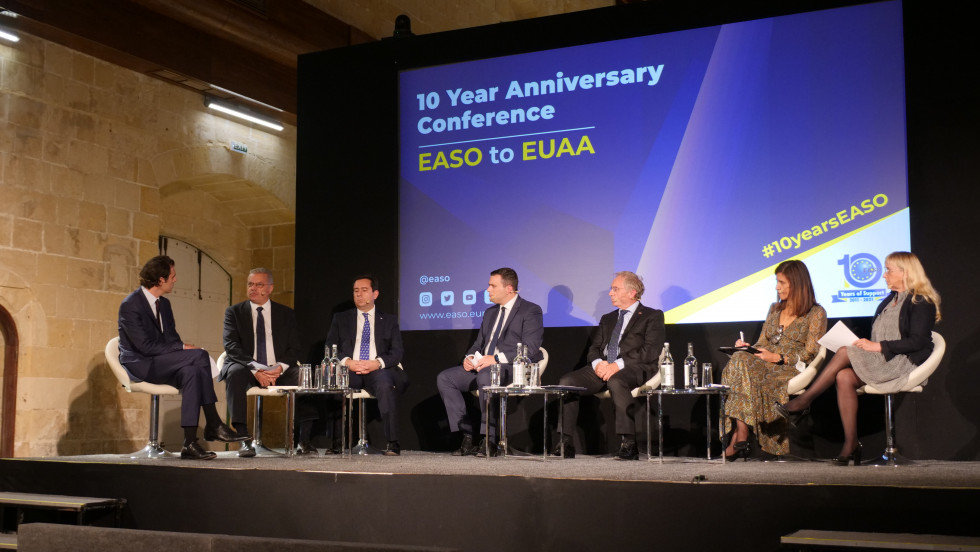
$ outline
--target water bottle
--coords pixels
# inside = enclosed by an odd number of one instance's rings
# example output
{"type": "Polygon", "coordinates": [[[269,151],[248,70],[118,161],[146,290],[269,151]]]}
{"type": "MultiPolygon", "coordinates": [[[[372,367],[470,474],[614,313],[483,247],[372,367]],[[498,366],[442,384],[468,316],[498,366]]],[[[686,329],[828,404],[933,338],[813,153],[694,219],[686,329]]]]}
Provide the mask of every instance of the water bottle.
{"type": "Polygon", "coordinates": [[[693,352],[693,344],[688,342],[688,351],[687,356],[684,360],[684,378],[685,388],[689,390],[694,390],[698,385],[698,363],[693,352]]]}
{"type": "Polygon", "coordinates": [[[327,377],[329,372],[330,356],[330,346],[325,343],[324,353],[324,357],[323,359],[318,367],[315,385],[319,390],[325,390],[327,387],[327,377]]]}
{"type": "Polygon", "coordinates": [[[524,362],[525,370],[524,378],[526,386],[531,387],[535,387],[534,378],[532,371],[532,363],[530,358],[528,355],[528,349],[526,345],[522,345],[522,357],[524,362]]]}
{"type": "Polygon", "coordinates": [[[331,345],[330,374],[329,383],[331,388],[337,388],[341,386],[340,375],[340,360],[337,354],[337,344],[331,345]]]}
{"type": "Polygon", "coordinates": [[[660,360],[661,388],[666,391],[672,391],[674,388],[674,365],[672,357],[669,350],[669,343],[665,341],[660,360]]]}
{"type": "Polygon", "coordinates": [[[512,385],[517,386],[522,386],[526,385],[526,378],[525,374],[526,368],[526,361],[523,355],[523,344],[518,342],[515,357],[512,361],[512,385]]]}

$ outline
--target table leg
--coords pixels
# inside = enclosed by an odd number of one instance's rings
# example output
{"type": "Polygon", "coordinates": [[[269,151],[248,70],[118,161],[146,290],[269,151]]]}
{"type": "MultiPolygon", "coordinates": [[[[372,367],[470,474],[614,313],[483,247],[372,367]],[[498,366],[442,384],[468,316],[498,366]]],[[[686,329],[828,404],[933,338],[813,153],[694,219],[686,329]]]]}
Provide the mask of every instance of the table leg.
{"type": "Polygon", "coordinates": [[[558,437],[560,442],[560,452],[562,461],[565,457],[564,426],[563,411],[565,392],[559,392],[559,402],[558,425],[559,433],[558,437]]]}
{"type": "Polygon", "coordinates": [[[548,394],[546,390],[542,395],[543,397],[543,409],[544,425],[544,429],[542,437],[543,451],[543,459],[547,461],[548,457],[547,441],[548,427],[547,420],[548,394]]]}
{"type": "Polygon", "coordinates": [[[507,410],[507,394],[501,394],[499,399],[500,405],[499,433],[498,437],[499,443],[499,447],[502,451],[502,456],[506,458],[508,449],[507,442],[507,420],[506,416],[507,410]]]}
{"type": "Polygon", "coordinates": [[[295,451],[293,429],[295,413],[295,392],[291,391],[286,391],[286,425],[285,430],[286,442],[286,457],[294,457],[295,451]]]}
{"type": "MultiPolygon", "coordinates": [[[[489,427],[489,418],[481,422],[486,425],[483,426],[484,434],[487,437],[484,441],[485,445],[485,454],[488,461],[489,461],[490,455],[489,450],[490,450],[489,427]]],[[[484,394],[486,403],[484,411],[488,413],[490,412],[491,398],[491,392],[484,388],[484,394]]],[[[498,427],[499,425],[499,419],[498,421],[498,427]]]]}
{"type": "Polygon", "coordinates": [[[351,420],[352,422],[352,415],[353,401],[349,399],[349,391],[342,392],[342,427],[346,425],[346,431],[342,431],[342,455],[348,458],[352,458],[352,449],[351,447],[352,439],[348,437],[352,431],[351,420]]]}
{"type": "Polygon", "coordinates": [[[660,464],[663,464],[663,423],[662,394],[658,394],[658,434],[659,460],[660,464]]]}
{"type": "Polygon", "coordinates": [[[711,427],[710,402],[710,395],[705,395],[706,407],[706,419],[707,429],[706,433],[707,441],[707,460],[711,461],[711,427]]]}
{"type": "Polygon", "coordinates": [[[651,419],[650,412],[650,395],[646,393],[646,423],[647,445],[647,453],[648,461],[652,460],[651,435],[651,430],[650,423],[651,419]]]}
{"type": "MultiPolygon", "coordinates": [[[[724,444],[724,416],[726,397],[726,393],[723,391],[719,393],[719,425],[718,423],[719,438],[723,446],[724,444]]],[[[723,450],[721,454],[723,464],[726,464],[726,458],[723,450]]]]}

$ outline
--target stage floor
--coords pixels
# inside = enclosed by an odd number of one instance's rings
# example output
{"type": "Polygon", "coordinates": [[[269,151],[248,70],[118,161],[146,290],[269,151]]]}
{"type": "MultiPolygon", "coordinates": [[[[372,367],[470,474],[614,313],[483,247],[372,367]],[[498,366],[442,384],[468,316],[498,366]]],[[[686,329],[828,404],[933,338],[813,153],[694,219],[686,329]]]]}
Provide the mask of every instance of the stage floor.
{"type": "Polygon", "coordinates": [[[578,455],[575,459],[564,460],[552,457],[545,461],[541,456],[510,456],[503,458],[454,457],[447,453],[405,451],[398,457],[375,455],[344,457],[333,455],[313,457],[272,457],[238,458],[236,451],[220,452],[217,460],[193,461],[176,458],[133,460],[115,455],[92,455],[23,459],[33,461],[163,466],[193,469],[244,470],[283,470],[332,473],[490,476],[580,480],[758,484],[769,485],[839,485],[965,489],[980,489],[980,462],[960,462],[925,460],[898,467],[852,466],[845,467],[833,465],[827,460],[809,460],[766,462],[756,460],[722,463],[718,460],[666,457],[661,465],[656,457],[650,462],[642,455],[640,461],[626,462],[607,457],[578,455]]]}

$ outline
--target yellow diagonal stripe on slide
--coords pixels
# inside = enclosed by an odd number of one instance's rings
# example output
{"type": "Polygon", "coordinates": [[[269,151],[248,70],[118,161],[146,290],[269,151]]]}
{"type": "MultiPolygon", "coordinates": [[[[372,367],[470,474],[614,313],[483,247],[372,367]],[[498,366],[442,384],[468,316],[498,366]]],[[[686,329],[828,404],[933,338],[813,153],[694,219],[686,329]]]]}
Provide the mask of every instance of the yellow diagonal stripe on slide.
{"type": "MultiPolygon", "coordinates": [[[[667,311],[665,315],[665,323],[670,324],[676,323],[693,314],[732,294],[747,288],[773,275],[775,268],[780,263],[776,263],[752,274],[667,311]]],[[[802,260],[896,215],[907,211],[908,207],[863,226],[809,250],[804,251],[788,259],[802,260]]]]}

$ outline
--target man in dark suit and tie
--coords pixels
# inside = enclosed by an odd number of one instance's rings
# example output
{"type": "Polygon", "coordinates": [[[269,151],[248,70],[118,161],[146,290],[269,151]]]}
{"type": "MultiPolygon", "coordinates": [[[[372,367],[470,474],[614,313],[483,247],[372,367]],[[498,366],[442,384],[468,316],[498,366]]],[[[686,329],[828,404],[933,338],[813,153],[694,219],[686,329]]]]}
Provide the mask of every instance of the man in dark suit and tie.
{"type": "Polygon", "coordinates": [[[173,260],[166,256],[158,256],[148,260],[139,273],[141,287],[126,297],[120,305],[118,319],[120,363],[124,366],[132,379],[151,383],[172,385],[180,389],[182,397],[181,412],[181,425],[185,431],[181,459],[215,459],[215,453],[203,449],[197,442],[198,419],[202,408],[206,417],[205,440],[232,442],[244,439],[221,421],[215,406],[217,399],[211,379],[211,361],[207,352],[193,345],[183,343],[176,329],[174,315],[168,299],[162,297],[173,290],[177,278],[173,260]]]}
{"type": "Polygon", "coordinates": [[[492,412],[488,413],[482,388],[490,384],[490,370],[485,369],[494,364],[501,364],[501,383],[506,384],[510,382],[511,361],[517,356],[517,343],[525,344],[532,362],[538,362],[543,356],[540,352],[543,336],[543,320],[541,307],[518,296],[518,275],[512,268],[501,268],[491,272],[487,290],[491,301],[496,304],[484,311],[483,320],[477,338],[464,357],[462,365],[444,370],[437,377],[437,386],[447,411],[451,431],[463,433],[460,448],[452,453],[458,456],[483,454],[487,449],[486,441],[474,446],[474,439],[485,426],[491,456],[496,455],[495,420],[492,412]],[[479,389],[481,416],[480,426],[476,429],[468,415],[463,394],[479,389]]]}
{"type": "Polygon", "coordinates": [[[355,308],[334,315],[325,343],[329,346],[336,344],[341,364],[348,367],[350,388],[368,390],[377,400],[383,423],[387,444],[384,454],[390,456],[400,455],[398,410],[398,397],[408,388],[409,380],[399,365],[403,354],[403,345],[397,317],[382,312],[375,307],[375,302],[379,295],[378,279],[371,275],[359,275],[353,281],[353,297],[355,308]]]}
{"type": "MultiPolygon", "coordinates": [[[[225,381],[232,425],[238,434],[248,436],[247,421],[247,391],[253,386],[267,387],[271,385],[298,385],[298,371],[296,366],[300,353],[300,340],[294,312],[290,307],[269,300],[274,288],[274,279],[270,270],[263,268],[252,269],[247,278],[247,292],[248,300],[228,307],[225,313],[223,337],[226,358],[218,377],[218,381],[225,381]]],[[[302,404],[297,404],[296,421],[316,419],[316,412],[302,404]]],[[[238,454],[241,457],[254,457],[256,453],[250,437],[243,442],[238,454]]]]}
{"type": "MultiPolygon", "coordinates": [[[[631,394],[633,388],[639,387],[656,373],[659,368],[657,362],[665,340],[664,315],[662,311],[644,306],[639,302],[645,287],[637,274],[624,271],[616,274],[610,288],[609,296],[617,309],[603,316],[587,356],[590,365],[564,375],[560,380],[561,385],[584,387],[580,395],[593,395],[605,389],[609,390],[614,404],[616,433],[621,436],[621,448],[614,457],[618,460],[638,460],[638,450],[635,438],[635,401],[631,394]]],[[[570,396],[564,406],[563,416],[566,423],[576,424],[579,408],[578,396],[570,396]]],[[[570,436],[561,434],[560,438],[564,443],[565,457],[574,458],[575,452],[570,436]]],[[[554,449],[555,456],[561,454],[561,442],[554,449]]]]}

